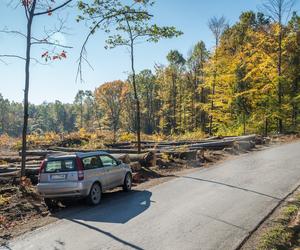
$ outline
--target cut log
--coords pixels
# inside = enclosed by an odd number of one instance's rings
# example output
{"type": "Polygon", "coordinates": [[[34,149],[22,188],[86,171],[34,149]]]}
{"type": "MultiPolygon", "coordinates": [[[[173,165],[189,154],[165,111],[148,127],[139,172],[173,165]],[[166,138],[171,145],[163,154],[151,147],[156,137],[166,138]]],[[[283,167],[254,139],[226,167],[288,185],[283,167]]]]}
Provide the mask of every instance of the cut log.
{"type": "Polygon", "coordinates": [[[113,157],[120,160],[125,163],[128,164],[131,162],[130,158],[128,154],[112,154],[113,157]]]}
{"type": "Polygon", "coordinates": [[[138,152],[137,150],[133,149],[100,149],[94,150],[96,149],[91,150],[87,149],[67,148],[59,147],[52,147],[48,149],[54,152],[73,152],[73,153],[78,152],[96,152],[101,151],[106,152],[112,154],[134,154],[138,152]]]}
{"type": "Polygon", "coordinates": [[[144,167],[151,167],[156,165],[156,155],[155,151],[149,151],[149,152],[142,154],[128,154],[129,157],[131,162],[138,162],[144,167]]]}
{"type": "MultiPolygon", "coordinates": [[[[44,158],[48,155],[53,154],[63,153],[65,152],[61,152],[52,150],[28,150],[27,152],[26,150],[26,155],[29,156],[34,156],[39,157],[41,158],[39,159],[44,158]]],[[[19,154],[21,157],[22,152],[20,150],[19,154]]]]}
{"type": "MultiPolygon", "coordinates": [[[[202,140],[194,140],[176,141],[171,141],[153,142],[149,142],[141,145],[141,146],[146,148],[149,147],[154,147],[159,148],[173,146],[179,146],[195,144],[202,143],[210,142],[214,142],[216,140],[204,139],[202,140]]],[[[137,143],[135,142],[134,142],[132,143],[137,143]]]]}
{"type": "Polygon", "coordinates": [[[239,136],[235,137],[226,137],[222,140],[228,141],[226,140],[242,141],[255,141],[257,137],[258,136],[254,134],[252,135],[239,136]]]}
{"type": "Polygon", "coordinates": [[[132,162],[131,161],[130,166],[133,172],[137,172],[141,170],[142,166],[141,166],[140,162],[132,162]]]}
{"type": "MultiPolygon", "coordinates": [[[[139,152],[135,149],[103,149],[100,151],[108,152],[106,153],[113,154],[136,154],[139,152]]],[[[148,151],[143,151],[140,153],[145,153],[148,151]]]]}
{"type": "Polygon", "coordinates": [[[189,150],[185,151],[165,151],[159,155],[165,154],[168,155],[168,156],[176,159],[189,160],[196,160],[197,158],[197,150],[189,150]]]}
{"type": "MultiPolygon", "coordinates": [[[[8,167],[10,168],[1,168],[0,171],[0,177],[17,176],[20,174],[20,168],[8,167]]],[[[26,177],[28,177],[37,176],[39,172],[39,168],[37,167],[30,167],[25,169],[25,173],[26,177]]]]}
{"type": "Polygon", "coordinates": [[[228,141],[212,142],[203,143],[188,145],[189,149],[199,149],[203,148],[207,149],[220,150],[224,149],[226,147],[231,147],[234,143],[234,141],[232,140],[226,140],[228,141]]]}
{"type": "MultiPolygon", "coordinates": [[[[19,156],[0,156],[0,161],[4,161],[8,163],[22,162],[21,161],[21,157],[19,156]]],[[[27,157],[27,160],[31,160],[29,161],[36,160],[40,160],[44,158],[40,156],[30,156],[32,157],[27,157]]]]}
{"type": "MultiPolygon", "coordinates": [[[[235,141],[233,140],[229,141],[229,140],[226,141],[210,142],[194,144],[184,146],[185,150],[183,148],[182,151],[193,150],[209,149],[212,150],[221,150],[227,147],[232,147],[235,141]]],[[[180,148],[184,147],[182,146],[173,146],[175,147],[170,147],[158,149],[158,151],[163,153],[164,152],[177,151],[175,150],[180,151],[180,148]]]]}
{"type": "Polygon", "coordinates": [[[0,179],[4,178],[13,177],[18,177],[16,176],[20,175],[20,170],[11,170],[4,172],[0,172],[0,179]]]}
{"type": "MultiPolygon", "coordinates": [[[[21,168],[21,164],[19,163],[15,164],[1,165],[0,166],[0,171],[1,173],[1,169],[16,168],[21,168]]],[[[40,166],[40,164],[26,164],[26,169],[33,168],[37,168],[37,170],[40,166]]]]}
{"type": "Polygon", "coordinates": [[[254,148],[255,147],[255,143],[252,141],[240,141],[236,142],[236,149],[239,150],[244,151],[248,151],[254,148]]]}
{"type": "Polygon", "coordinates": [[[122,142],[124,143],[120,143],[108,144],[104,144],[104,146],[111,148],[117,148],[125,146],[129,146],[132,144],[129,142],[122,142]]]}

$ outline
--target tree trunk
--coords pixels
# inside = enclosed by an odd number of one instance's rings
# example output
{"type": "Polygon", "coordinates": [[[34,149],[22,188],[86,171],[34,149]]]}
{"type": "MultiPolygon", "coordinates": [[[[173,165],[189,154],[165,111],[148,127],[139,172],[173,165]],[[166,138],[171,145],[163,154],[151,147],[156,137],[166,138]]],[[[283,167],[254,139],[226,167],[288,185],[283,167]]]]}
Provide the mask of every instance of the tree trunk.
{"type": "Polygon", "coordinates": [[[268,119],[266,116],[265,120],[265,124],[264,135],[266,138],[268,135],[268,119]]]}
{"type": "Polygon", "coordinates": [[[173,108],[173,117],[172,124],[173,130],[176,134],[177,130],[176,115],[176,98],[177,94],[176,91],[177,93],[176,86],[176,78],[173,72],[172,75],[172,90],[173,94],[172,98],[173,98],[172,102],[173,108]]]}
{"type": "Polygon", "coordinates": [[[134,96],[136,104],[136,112],[137,112],[136,116],[137,122],[136,126],[137,128],[137,141],[138,153],[142,152],[141,151],[141,130],[140,111],[140,105],[139,98],[137,92],[136,82],[136,78],[134,64],[134,46],[133,42],[134,42],[131,38],[131,59],[132,77],[132,82],[134,90],[134,96]]]}
{"type": "MultiPolygon", "coordinates": [[[[211,112],[214,110],[214,98],[216,85],[217,75],[217,63],[218,57],[217,52],[219,41],[217,37],[216,39],[216,43],[215,60],[214,71],[212,93],[211,108],[211,112]]],[[[212,136],[213,134],[212,128],[213,124],[213,117],[212,112],[210,115],[210,116],[209,135],[212,136]]]]}
{"type": "MultiPolygon", "coordinates": [[[[292,125],[295,132],[297,129],[297,124],[298,110],[298,106],[297,102],[293,101],[292,106],[292,125]]],[[[298,79],[295,79],[293,83],[292,89],[293,91],[293,99],[295,98],[298,92],[298,79]]]]}
{"type": "MultiPolygon", "coordinates": [[[[279,17],[280,32],[279,30],[278,43],[279,46],[278,51],[278,107],[280,116],[282,114],[281,110],[282,106],[282,99],[283,95],[281,78],[282,74],[282,31],[281,14],[279,17]]],[[[278,122],[278,132],[281,133],[283,132],[283,121],[281,117],[279,117],[278,122]]],[[[281,13],[281,9],[280,12],[278,13],[281,13]]]]}
{"type": "Polygon", "coordinates": [[[246,135],[246,116],[244,112],[243,115],[243,135],[246,135]]]}
{"type": "Polygon", "coordinates": [[[21,173],[21,177],[25,176],[26,159],[27,139],[28,116],[28,109],[29,103],[28,98],[29,90],[30,72],[30,68],[31,46],[31,39],[32,23],[34,15],[34,12],[36,4],[36,0],[33,0],[32,6],[30,12],[29,10],[29,15],[27,23],[27,27],[26,48],[26,53],[25,74],[25,79],[24,100],[24,115],[23,120],[22,141],[22,152],[21,173]]]}
{"type": "Polygon", "coordinates": [[[83,128],[83,100],[81,100],[80,109],[80,128],[83,128]]]}

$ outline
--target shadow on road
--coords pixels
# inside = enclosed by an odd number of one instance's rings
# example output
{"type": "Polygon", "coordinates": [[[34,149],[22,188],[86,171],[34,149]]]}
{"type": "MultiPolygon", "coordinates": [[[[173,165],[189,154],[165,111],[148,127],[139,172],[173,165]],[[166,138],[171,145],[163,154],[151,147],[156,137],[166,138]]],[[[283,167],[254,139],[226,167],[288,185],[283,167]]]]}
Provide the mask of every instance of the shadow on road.
{"type": "Polygon", "coordinates": [[[118,237],[107,231],[103,230],[99,228],[85,223],[80,221],[69,219],[73,222],[79,224],[88,228],[92,230],[96,231],[109,237],[112,239],[117,241],[131,248],[131,249],[142,250],[144,249],[140,247],[122,239],[118,237]]]}
{"type": "Polygon", "coordinates": [[[52,216],[62,219],[75,220],[90,221],[110,223],[119,223],[123,224],[127,222],[142,213],[149,208],[151,203],[150,199],[152,195],[151,191],[144,190],[146,191],[132,191],[128,193],[125,193],[121,191],[107,193],[103,194],[101,202],[99,206],[91,207],[84,204],[79,205],[73,212],[67,213],[63,213],[65,212],[55,214],[52,216]]]}
{"type": "Polygon", "coordinates": [[[91,221],[92,222],[116,223],[123,224],[138,216],[145,211],[150,207],[152,201],[150,199],[152,195],[150,191],[144,190],[146,191],[132,191],[128,193],[125,193],[121,191],[107,193],[103,194],[100,206],[92,207],[83,204],[77,203],[71,204],[72,206],[76,205],[70,211],[62,212],[52,215],[56,218],[68,220],[92,230],[100,233],[132,249],[142,250],[142,248],[131,243],[114,235],[108,231],[106,231],[96,226],[92,225],[91,221]]]}

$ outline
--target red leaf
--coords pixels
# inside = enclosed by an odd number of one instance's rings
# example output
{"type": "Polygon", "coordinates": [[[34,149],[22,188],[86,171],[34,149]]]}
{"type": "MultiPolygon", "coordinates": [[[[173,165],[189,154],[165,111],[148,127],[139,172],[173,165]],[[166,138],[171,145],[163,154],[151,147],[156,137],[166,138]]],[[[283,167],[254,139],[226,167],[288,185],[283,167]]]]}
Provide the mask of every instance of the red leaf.
{"type": "Polygon", "coordinates": [[[48,56],[48,51],[44,52],[41,56],[42,58],[48,56]]]}
{"type": "Polygon", "coordinates": [[[61,57],[66,58],[67,56],[66,57],[66,52],[64,51],[62,51],[60,55],[61,57]]]}
{"type": "Polygon", "coordinates": [[[47,11],[48,11],[48,16],[51,16],[52,14],[51,10],[53,9],[50,7],[49,7],[47,11]]]}

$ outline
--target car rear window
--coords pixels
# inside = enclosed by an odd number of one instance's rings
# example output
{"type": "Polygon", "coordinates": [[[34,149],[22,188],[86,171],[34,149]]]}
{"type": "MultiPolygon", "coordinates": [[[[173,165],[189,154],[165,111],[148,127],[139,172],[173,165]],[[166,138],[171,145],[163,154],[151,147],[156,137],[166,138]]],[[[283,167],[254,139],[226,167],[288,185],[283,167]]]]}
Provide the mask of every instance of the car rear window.
{"type": "Polygon", "coordinates": [[[45,172],[47,173],[64,172],[75,171],[76,169],[75,165],[75,161],[72,159],[65,159],[61,160],[52,160],[47,162],[45,168],[45,172]]]}

